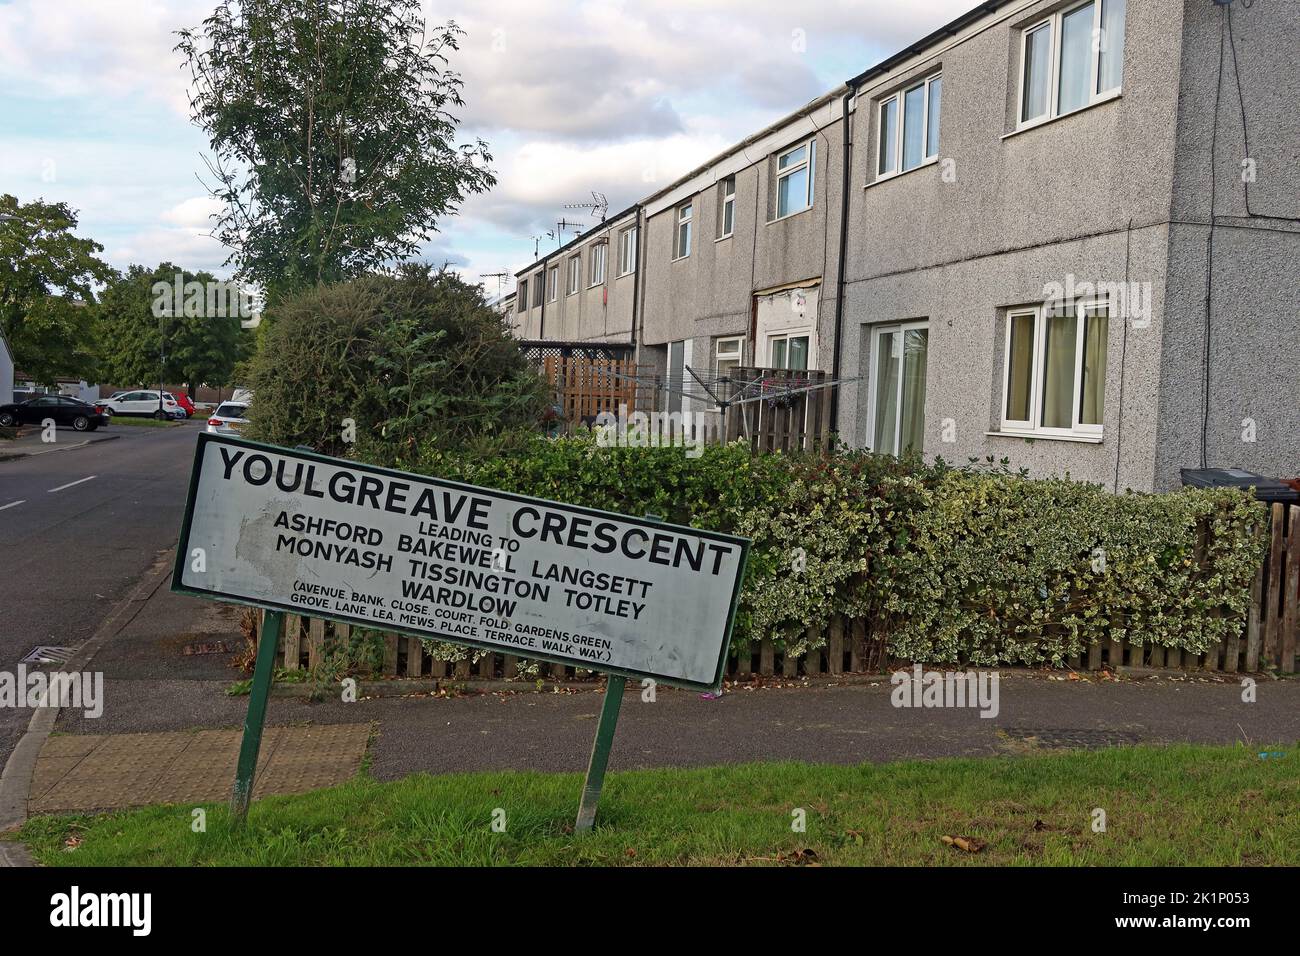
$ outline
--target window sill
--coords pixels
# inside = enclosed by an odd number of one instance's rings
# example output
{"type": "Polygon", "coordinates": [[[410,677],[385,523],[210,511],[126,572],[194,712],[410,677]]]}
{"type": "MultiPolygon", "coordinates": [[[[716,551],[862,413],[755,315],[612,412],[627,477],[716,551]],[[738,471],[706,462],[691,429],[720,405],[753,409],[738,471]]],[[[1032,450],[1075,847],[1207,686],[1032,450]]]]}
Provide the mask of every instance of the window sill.
{"type": "Polygon", "coordinates": [[[765,222],[769,226],[777,223],[786,221],[800,215],[811,211],[815,207],[811,204],[801,209],[773,219],[765,222]]]}
{"type": "Polygon", "coordinates": [[[734,232],[732,232],[715,238],[715,243],[730,239],[734,236],[734,232]]]}
{"type": "Polygon", "coordinates": [[[1031,121],[1000,137],[1003,141],[1016,136],[1082,114],[1092,109],[1122,99],[1122,90],[1105,94],[1085,106],[1072,111],[1052,117],[1031,121]]]}
{"type": "Polygon", "coordinates": [[[688,252],[686,255],[674,257],[675,258],[670,259],[670,262],[678,262],[683,261],[690,258],[690,254],[688,252]]]}
{"type": "Polygon", "coordinates": [[[911,168],[903,171],[880,175],[864,185],[864,190],[874,186],[898,179],[904,176],[918,172],[931,166],[937,165],[940,157],[936,155],[925,160],[917,166],[911,168]]]}
{"type": "Polygon", "coordinates": [[[1013,438],[1035,441],[1059,441],[1090,444],[1103,444],[1103,436],[1081,435],[1066,435],[1036,432],[1000,431],[985,431],[985,436],[990,437],[1013,438]]]}

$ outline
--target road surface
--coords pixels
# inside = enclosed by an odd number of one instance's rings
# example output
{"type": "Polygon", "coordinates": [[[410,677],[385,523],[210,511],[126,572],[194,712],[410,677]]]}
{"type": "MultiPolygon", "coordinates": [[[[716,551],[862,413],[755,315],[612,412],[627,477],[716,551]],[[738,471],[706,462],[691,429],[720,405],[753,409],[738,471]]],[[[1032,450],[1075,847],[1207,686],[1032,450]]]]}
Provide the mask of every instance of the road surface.
{"type": "MultiPolygon", "coordinates": [[[[14,673],[20,659],[37,645],[77,646],[86,641],[117,602],[127,594],[162,552],[176,544],[196,437],[202,420],[171,428],[148,428],[117,424],[88,435],[60,428],[52,451],[0,463],[0,670],[14,673]],[[67,446],[115,435],[120,437],[72,448],[67,446]]],[[[29,709],[0,708],[0,767],[4,762],[32,716],[29,709]]]]}

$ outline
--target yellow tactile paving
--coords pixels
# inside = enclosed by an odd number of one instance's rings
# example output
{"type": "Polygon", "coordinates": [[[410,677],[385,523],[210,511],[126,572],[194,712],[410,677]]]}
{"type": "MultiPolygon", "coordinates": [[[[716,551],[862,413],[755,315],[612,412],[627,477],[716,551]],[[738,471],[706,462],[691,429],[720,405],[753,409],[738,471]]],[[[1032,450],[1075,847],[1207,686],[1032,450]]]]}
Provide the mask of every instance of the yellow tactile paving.
{"type": "MultiPolygon", "coordinates": [[[[204,730],[163,733],[100,735],[63,735],[50,737],[39,754],[29,798],[30,814],[107,809],[153,804],[221,802],[230,796],[242,733],[236,730],[204,730]]],[[[360,768],[371,729],[369,723],[267,728],[263,734],[254,797],[275,793],[294,793],[331,786],[353,777],[360,768]]]]}

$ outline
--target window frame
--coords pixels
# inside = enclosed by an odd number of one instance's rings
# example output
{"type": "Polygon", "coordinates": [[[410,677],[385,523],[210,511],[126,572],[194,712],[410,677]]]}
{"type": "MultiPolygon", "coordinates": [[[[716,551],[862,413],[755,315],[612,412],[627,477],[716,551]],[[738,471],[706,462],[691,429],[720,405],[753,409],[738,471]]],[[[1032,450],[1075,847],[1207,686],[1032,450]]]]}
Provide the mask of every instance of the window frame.
{"type": "Polygon", "coordinates": [[[1110,321],[1112,317],[1108,297],[1101,296],[1077,299],[1070,304],[1076,318],[1073,373],[1071,424],[1069,428],[1044,427],[1041,423],[1045,364],[1044,347],[1048,318],[1061,314],[1044,304],[1006,309],[1003,348],[1002,392],[999,420],[1000,433],[1030,437],[1100,439],[1104,437],[1105,399],[1104,391],[1109,383],[1104,380],[1100,383],[1103,393],[1102,425],[1080,422],[1083,390],[1083,361],[1086,342],[1086,315],[1091,310],[1102,310],[1107,318],[1107,352],[1110,346],[1110,321]],[[1033,348],[1031,359],[1028,420],[1007,419],[1011,372],[1011,335],[1014,317],[1033,316],[1033,348]]]}
{"type": "MultiPolygon", "coordinates": [[[[886,180],[938,162],[938,145],[929,143],[931,120],[930,114],[932,85],[936,80],[942,82],[943,70],[938,70],[910,83],[878,101],[876,113],[877,128],[876,155],[876,180],[886,180]],[[906,120],[906,95],[918,89],[923,89],[922,107],[920,119],[922,134],[922,159],[914,166],[903,169],[904,135],[906,120]],[[886,108],[892,102],[895,108],[894,145],[891,170],[882,169],[885,124],[884,117],[886,108]]],[[[941,93],[939,111],[940,124],[942,115],[942,97],[941,93]]]]}
{"type": "Polygon", "coordinates": [[[558,299],[558,277],[559,267],[557,265],[548,267],[546,283],[547,283],[547,302],[556,302],[558,299]]]}
{"type": "Polygon", "coordinates": [[[588,288],[593,288],[605,283],[607,270],[608,248],[608,242],[603,240],[592,244],[589,254],[589,281],[588,288]]]}
{"type": "Polygon", "coordinates": [[[772,222],[781,221],[814,208],[815,179],[816,137],[811,137],[775,154],[774,206],[773,211],[775,215],[772,222]],[[805,197],[805,206],[781,214],[780,209],[781,181],[804,169],[807,170],[805,197]],[[781,168],[781,159],[799,150],[805,149],[805,155],[803,160],[786,168],[781,168]]]}
{"type": "Polygon", "coordinates": [[[525,278],[518,281],[517,288],[517,298],[516,305],[518,313],[523,313],[528,311],[530,307],[529,291],[529,280],[525,278]]]}
{"type": "Polygon", "coordinates": [[[694,200],[692,199],[675,207],[674,248],[673,262],[690,257],[693,238],[693,214],[694,200]],[[685,230],[686,241],[682,243],[683,226],[685,230]]]}
{"type": "MultiPolygon", "coordinates": [[[[908,331],[929,330],[930,326],[929,317],[881,324],[871,328],[870,375],[868,382],[868,411],[863,446],[872,452],[889,454],[899,457],[898,447],[902,422],[902,409],[904,382],[901,366],[906,357],[905,348],[898,360],[900,364],[895,405],[897,416],[894,425],[894,452],[882,452],[872,444],[876,429],[876,421],[878,412],[877,403],[876,377],[879,367],[876,361],[881,347],[880,341],[883,334],[896,332],[905,337],[908,331]]],[[[929,344],[927,338],[926,360],[928,377],[929,344]]],[[[924,448],[917,450],[923,454],[924,448]]]]}
{"type": "Polygon", "coordinates": [[[568,257],[568,267],[566,279],[566,296],[570,296],[576,294],[581,288],[581,253],[576,253],[568,257]]]}
{"type": "MultiPolygon", "coordinates": [[[[1103,5],[1110,0],[1080,0],[1039,19],[1020,29],[1020,42],[1015,131],[1031,128],[1081,111],[1122,94],[1124,80],[1122,62],[1117,86],[1098,92],[1103,45],[1100,41],[1104,13],[1103,5]],[[1062,49],[1062,24],[1065,17],[1089,4],[1093,4],[1093,19],[1090,37],[1090,57],[1087,102],[1066,112],[1060,112],[1060,88],[1062,49]],[[1051,31],[1048,58],[1048,87],[1045,113],[1033,118],[1024,118],[1026,99],[1025,79],[1028,65],[1027,51],[1029,35],[1045,27],[1051,31]]],[[[1126,23],[1121,19],[1121,28],[1126,30],[1126,23]]]]}
{"type": "Polygon", "coordinates": [[[632,274],[636,269],[638,226],[634,225],[625,228],[619,233],[620,249],[618,278],[632,274]]]}
{"type": "Polygon", "coordinates": [[[734,174],[723,178],[719,184],[719,205],[718,224],[719,232],[715,241],[731,238],[734,234],[735,224],[736,196],[736,178],[734,174]],[[728,210],[730,210],[731,220],[731,229],[726,228],[728,210]]]}
{"type": "Polygon", "coordinates": [[[786,371],[801,372],[815,371],[815,358],[813,354],[814,338],[810,327],[805,326],[797,328],[780,330],[767,335],[765,339],[766,351],[768,358],[764,367],[775,369],[779,368],[786,371]],[[790,369],[788,365],[789,354],[788,345],[791,339],[807,339],[806,364],[805,369],[790,369]],[[786,342],[786,365],[777,367],[774,363],[773,357],[774,347],[779,342],[786,342]]]}
{"type": "Polygon", "coordinates": [[[531,277],[534,290],[533,303],[532,308],[540,308],[544,303],[544,275],[541,271],[531,277]]]}

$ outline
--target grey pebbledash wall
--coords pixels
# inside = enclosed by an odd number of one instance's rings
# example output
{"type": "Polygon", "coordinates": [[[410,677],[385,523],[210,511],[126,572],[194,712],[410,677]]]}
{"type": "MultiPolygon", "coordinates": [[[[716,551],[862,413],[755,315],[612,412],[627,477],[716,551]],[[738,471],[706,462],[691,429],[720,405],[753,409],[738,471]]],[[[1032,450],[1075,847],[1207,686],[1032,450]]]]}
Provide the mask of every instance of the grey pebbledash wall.
{"type": "Polygon", "coordinates": [[[1156,464],[1156,487],[1177,484],[1179,467],[1198,466],[1203,455],[1210,466],[1236,466],[1270,475],[1300,475],[1300,106],[1300,3],[1258,0],[1249,9],[1235,2],[1228,14],[1209,3],[1186,2],[1181,23],[1182,51],[1169,249],[1168,308],[1163,330],[1156,464]],[[1233,32],[1224,51],[1216,130],[1214,121],[1221,38],[1229,14],[1233,32]],[[1213,269],[1209,269],[1211,200],[1214,204],[1213,269]],[[1217,139],[1212,176],[1209,151],[1217,139]]]}

